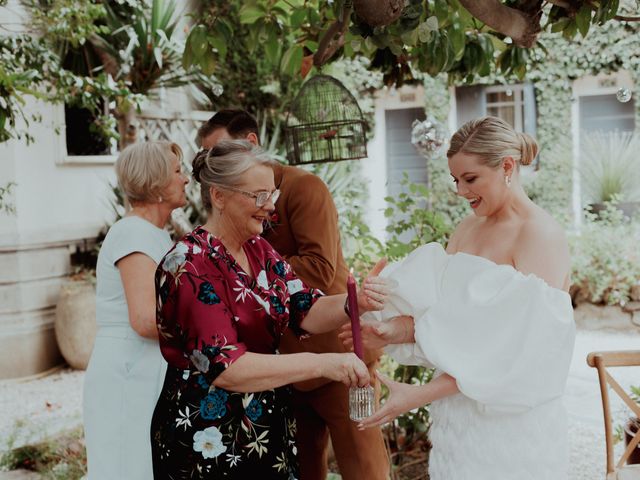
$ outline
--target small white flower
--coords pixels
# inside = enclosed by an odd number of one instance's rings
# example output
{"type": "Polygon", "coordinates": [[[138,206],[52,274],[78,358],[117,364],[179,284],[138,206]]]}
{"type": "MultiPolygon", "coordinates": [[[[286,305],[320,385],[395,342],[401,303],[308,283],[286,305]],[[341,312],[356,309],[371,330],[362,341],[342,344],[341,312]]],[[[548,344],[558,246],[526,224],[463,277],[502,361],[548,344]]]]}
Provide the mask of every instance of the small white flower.
{"type": "Polygon", "coordinates": [[[210,364],[208,357],[198,350],[194,349],[189,357],[194,366],[201,372],[204,373],[208,372],[210,364]]]}
{"type": "Polygon", "coordinates": [[[287,287],[289,291],[289,294],[292,295],[302,290],[303,290],[303,285],[301,280],[297,279],[286,282],[287,283],[287,287]]]}
{"type": "Polygon", "coordinates": [[[185,406],[185,410],[184,414],[180,408],[179,411],[179,415],[180,416],[175,419],[176,423],[176,427],[178,427],[183,426],[186,432],[187,426],[191,428],[192,425],[189,418],[191,414],[190,411],[189,406],[185,406]]]}
{"type": "Polygon", "coordinates": [[[257,278],[257,282],[260,287],[264,289],[268,289],[269,287],[267,276],[265,270],[263,270],[258,274],[257,278]]]}
{"type": "Polygon", "coordinates": [[[197,452],[201,452],[204,458],[215,458],[226,451],[227,447],[222,442],[222,433],[214,426],[205,429],[194,434],[193,450],[197,452]]]}
{"type": "Polygon", "coordinates": [[[202,249],[197,245],[193,245],[192,249],[192,253],[194,254],[198,254],[202,252],[202,249]]]}
{"type": "Polygon", "coordinates": [[[237,303],[240,299],[240,301],[245,302],[246,295],[251,293],[251,290],[238,280],[236,280],[236,284],[239,286],[233,288],[233,291],[238,292],[239,292],[235,300],[237,303]]]}

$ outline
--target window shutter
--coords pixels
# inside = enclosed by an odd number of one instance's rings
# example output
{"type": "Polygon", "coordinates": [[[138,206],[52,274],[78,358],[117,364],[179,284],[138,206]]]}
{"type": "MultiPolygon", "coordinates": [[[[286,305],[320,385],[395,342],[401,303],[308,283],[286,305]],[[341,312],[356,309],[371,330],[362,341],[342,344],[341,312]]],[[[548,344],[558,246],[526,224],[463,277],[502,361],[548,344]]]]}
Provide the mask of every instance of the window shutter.
{"type": "Polygon", "coordinates": [[[524,132],[534,137],[535,139],[536,133],[537,113],[536,109],[535,92],[533,84],[529,83],[523,85],[524,120],[524,132]]]}
{"type": "Polygon", "coordinates": [[[466,122],[482,116],[486,115],[486,104],[483,86],[465,86],[456,88],[456,114],[457,128],[461,127],[466,122]]]}

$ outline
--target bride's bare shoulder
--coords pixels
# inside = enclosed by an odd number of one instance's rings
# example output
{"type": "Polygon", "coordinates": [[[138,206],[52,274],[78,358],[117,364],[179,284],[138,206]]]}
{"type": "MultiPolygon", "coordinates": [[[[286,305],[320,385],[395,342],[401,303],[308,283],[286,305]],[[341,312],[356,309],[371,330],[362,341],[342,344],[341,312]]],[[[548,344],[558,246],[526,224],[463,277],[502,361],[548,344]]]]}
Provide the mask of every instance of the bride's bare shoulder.
{"type": "Polygon", "coordinates": [[[447,245],[446,251],[450,254],[455,253],[459,250],[459,244],[461,239],[464,239],[468,232],[476,225],[478,221],[478,217],[474,214],[470,214],[461,221],[454,230],[451,236],[447,245]]]}
{"type": "Polygon", "coordinates": [[[548,213],[541,210],[522,223],[521,227],[514,246],[514,266],[523,273],[533,273],[545,280],[549,284],[557,288],[563,288],[570,268],[570,261],[568,244],[565,232],[561,225],[548,213]]]}
{"type": "Polygon", "coordinates": [[[561,243],[566,241],[566,237],[565,230],[557,220],[542,208],[537,207],[530,216],[522,223],[519,240],[526,240],[527,237],[532,239],[539,243],[545,244],[557,242],[561,243]]]}

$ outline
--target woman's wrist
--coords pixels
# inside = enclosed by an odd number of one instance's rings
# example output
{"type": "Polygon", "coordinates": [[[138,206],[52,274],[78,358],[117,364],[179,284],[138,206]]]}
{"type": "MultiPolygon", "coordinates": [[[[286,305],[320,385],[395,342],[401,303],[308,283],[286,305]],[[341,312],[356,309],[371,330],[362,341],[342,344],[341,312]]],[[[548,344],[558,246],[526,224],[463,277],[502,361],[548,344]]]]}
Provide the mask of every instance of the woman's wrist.
{"type": "Polygon", "coordinates": [[[343,308],[344,312],[349,319],[351,318],[349,307],[349,300],[348,295],[345,295],[345,299],[343,308]]]}
{"type": "Polygon", "coordinates": [[[394,321],[395,325],[393,343],[401,344],[408,343],[414,343],[414,339],[412,326],[413,318],[406,316],[397,316],[394,321]]]}

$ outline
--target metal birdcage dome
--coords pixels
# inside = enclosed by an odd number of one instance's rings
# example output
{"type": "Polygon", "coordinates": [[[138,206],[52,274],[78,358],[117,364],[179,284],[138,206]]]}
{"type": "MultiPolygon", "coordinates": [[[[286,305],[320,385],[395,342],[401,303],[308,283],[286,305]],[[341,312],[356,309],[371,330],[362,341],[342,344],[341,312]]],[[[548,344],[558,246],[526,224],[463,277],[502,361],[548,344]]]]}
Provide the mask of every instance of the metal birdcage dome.
{"type": "Polygon", "coordinates": [[[305,83],[293,102],[287,117],[285,129],[288,158],[290,164],[294,165],[340,161],[363,158],[367,156],[365,131],[366,125],[362,112],[354,96],[335,78],[325,75],[316,75],[305,83]]]}

